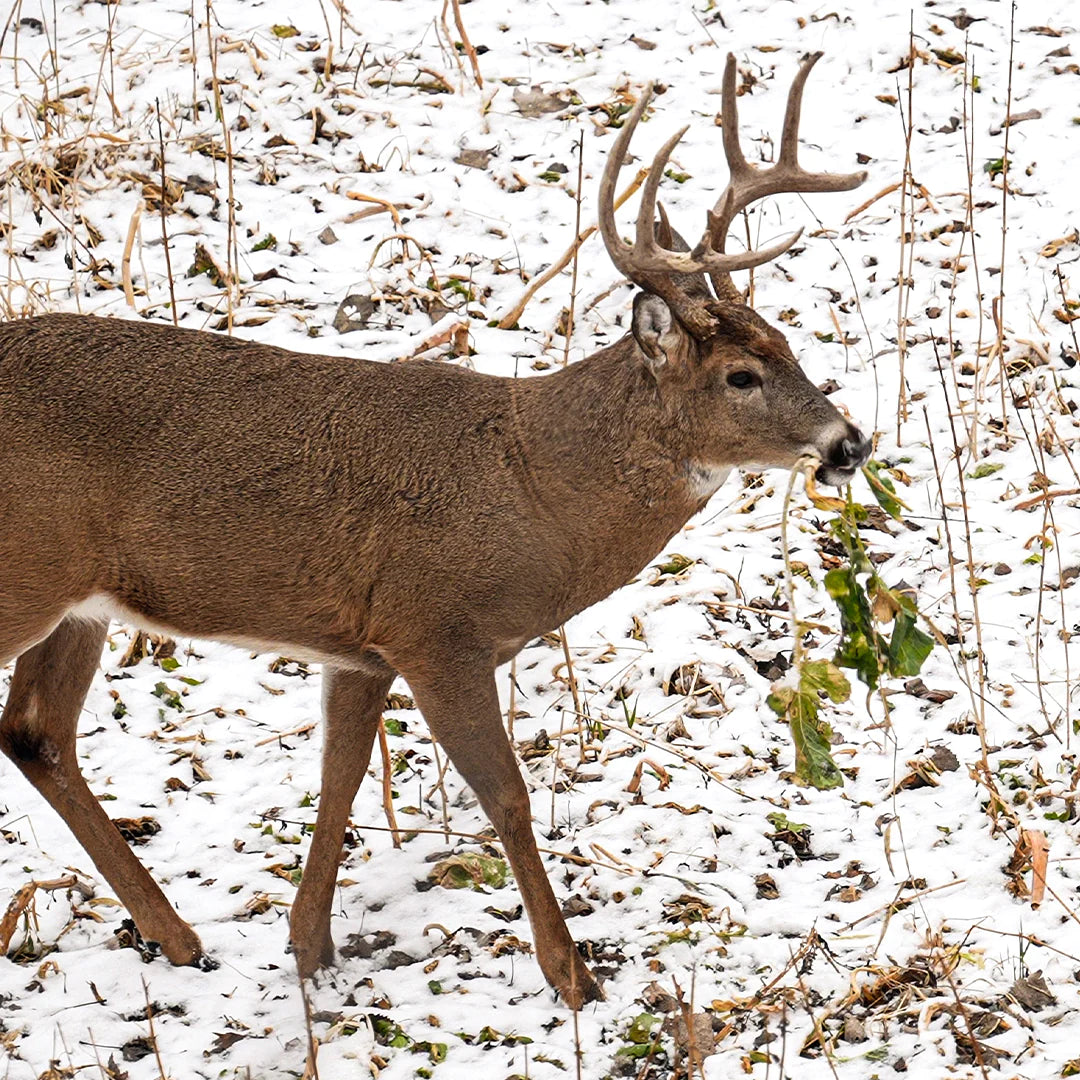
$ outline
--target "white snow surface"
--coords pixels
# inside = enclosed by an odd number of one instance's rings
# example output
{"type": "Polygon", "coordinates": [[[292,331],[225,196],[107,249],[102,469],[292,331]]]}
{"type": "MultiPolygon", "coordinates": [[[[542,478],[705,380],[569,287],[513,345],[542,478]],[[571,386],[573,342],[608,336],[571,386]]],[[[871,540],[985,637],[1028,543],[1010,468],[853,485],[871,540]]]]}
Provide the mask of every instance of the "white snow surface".
{"type": "MultiPolygon", "coordinates": [[[[180,185],[166,222],[180,325],[221,329],[227,301],[208,276],[187,277],[197,241],[226,264],[229,178],[213,104],[211,42],[231,141],[239,278],[233,333],[299,350],[397,360],[455,321],[467,321],[473,355],[445,361],[527,378],[564,361],[556,321],[570,294],[569,270],[540,291],[510,332],[489,326],[573,240],[578,138],[584,132],[581,226],[595,222],[598,177],[613,138],[600,105],[631,101],[649,79],[664,87],[633,147],[646,161],[671,131],[690,123],[660,194],[676,226],[693,238],[727,179],[715,119],[726,52],[754,84],[739,100],[741,132],[751,160],[771,160],[789,80],[804,52],[825,51],[807,86],[800,157],[807,168],[870,172],[862,189],[837,195],[779,196],[749,218],[758,244],[807,226],[793,251],[755,274],[756,309],[783,328],[809,374],[878,439],[875,458],[904,471],[905,521],[864,534],[886,580],[915,588],[920,610],[949,637],[923,669],[925,685],[955,695],[936,704],[887,679],[889,713],[858,684],[849,704],[829,708],[845,788],[823,792],[794,785],[790,733],[767,706],[767,662],[793,649],[787,616],[749,610],[784,605],[779,524],[787,477],[734,475],[665,550],[695,560],[676,578],[651,570],[566,626],[582,695],[592,715],[613,725],[581,763],[561,647],[545,638],[519,655],[515,741],[527,750],[543,728],[559,749],[526,761],[537,833],[557,896],[589,905],[568,924],[605,976],[606,999],[574,1016],[549,991],[532,955],[503,945],[531,939],[514,884],[485,892],[424,889],[431,859],[451,850],[476,851],[487,821],[452,769],[446,774],[447,839],[435,755],[418,711],[390,709],[398,823],[423,830],[395,850],[382,813],[379,754],[356,800],[334,919],[335,941],[389,930],[394,944],[326,971],[310,993],[322,1077],[675,1075],[674,1036],[662,1033],[650,1060],[619,1055],[634,1016],[654,1009],[650,983],[715,1016],[716,1049],[696,1067],[706,1077],[976,1076],[971,1030],[1007,1076],[1057,1078],[1080,1053],[1080,867],[1076,656],[1077,494],[1018,508],[1040,492],[1079,489],[1076,339],[1067,319],[1078,296],[1075,162],[1080,159],[1080,29],[1067,0],[1023,0],[1010,42],[1010,5],[989,0],[952,4],[570,0],[462,5],[484,88],[444,36],[439,2],[214,0],[211,9],[175,0],[114,3],[16,4],[0,49],[5,317],[56,310],[170,321],[170,295],[157,208],[143,212],[133,250],[134,311],[120,288],[123,245],[145,185],[158,184],[156,102],[163,116],[167,174],[180,185]],[[1005,872],[1023,835],[1048,843],[1047,894],[1038,908],[1009,885],[1033,886],[1030,867],[1005,872]],[[911,87],[914,235],[900,249],[910,26],[917,54],[911,87]],[[384,298],[368,328],[340,335],[331,322],[348,294],[384,298]],[[896,786],[940,745],[960,760],[932,786],[896,786]],[[1031,1011],[1006,998],[1016,979],[1040,970],[1055,1000],[1031,1011]],[[767,818],[778,811],[811,828],[811,857],[798,857],[767,818]],[[512,94],[536,86],[567,100],[558,112],[523,116],[512,94]],[[899,425],[898,297],[905,308],[908,418],[899,425]],[[432,326],[432,276],[454,311],[432,326]],[[984,166],[1006,155],[1009,181],[1003,250],[1002,175],[984,166]],[[836,1040],[846,1016],[863,1019],[865,1040],[836,1040]],[[400,228],[384,213],[352,192],[398,204],[400,228]],[[483,169],[456,162],[462,150],[491,151],[483,169]],[[966,106],[962,53],[979,81],[966,106]],[[777,898],[759,896],[759,874],[772,877],[777,898]],[[1009,377],[1003,391],[995,309],[1009,377]]],[[[220,966],[210,972],[178,967],[114,945],[125,913],[63,824],[6,760],[0,762],[0,913],[24,885],[76,873],[97,895],[40,890],[10,943],[31,957],[0,959],[2,1076],[301,1076],[307,1044],[301,993],[286,948],[288,911],[318,805],[320,675],[207,641],[178,641],[179,668],[117,666],[133,628],[114,625],[80,725],[80,765],[112,817],[154,816],[161,831],[136,850],[220,966]],[[136,1058],[150,1000],[158,1053],[136,1058]],[[153,692],[180,692],[177,710],[153,692]]],[[[571,363],[623,334],[632,296],[595,237],[581,247],[571,363]]],[[[790,529],[798,614],[816,623],[810,654],[831,657],[840,621],[822,585],[821,521],[797,486],[790,529]]]]}

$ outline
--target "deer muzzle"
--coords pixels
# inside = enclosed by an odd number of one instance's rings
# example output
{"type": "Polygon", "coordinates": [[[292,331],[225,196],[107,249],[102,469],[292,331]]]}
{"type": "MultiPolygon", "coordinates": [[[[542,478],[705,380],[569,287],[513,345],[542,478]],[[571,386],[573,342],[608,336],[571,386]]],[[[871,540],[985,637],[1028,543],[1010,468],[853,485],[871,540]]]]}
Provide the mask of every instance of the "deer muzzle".
{"type": "Polygon", "coordinates": [[[845,421],[841,430],[833,440],[826,453],[822,455],[821,463],[815,473],[815,479],[820,483],[829,485],[842,486],[850,482],[856,471],[868,461],[872,450],[872,441],[864,436],[858,428],[845,421]]]}

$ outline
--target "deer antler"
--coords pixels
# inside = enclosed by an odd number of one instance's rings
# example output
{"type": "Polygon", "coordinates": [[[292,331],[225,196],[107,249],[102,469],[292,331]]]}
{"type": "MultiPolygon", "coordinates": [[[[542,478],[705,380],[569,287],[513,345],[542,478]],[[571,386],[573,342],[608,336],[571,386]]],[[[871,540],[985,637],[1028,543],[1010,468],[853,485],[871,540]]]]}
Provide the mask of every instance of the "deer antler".
{"type": "Polygon", "coordinates": [[[607,158],[600,185],[599,202],[599,225],[607,250],[616,268],[634,283],[664,299],[691,333],[708,335],[716,324],[702,297],[687,295],[672,279],[672,275],[708,273],[722,274],[759,265],[776,257],[787,249],[781,245],[737,255],[710,250],[708,233],[692,252],[675,252],[661,247],[655,239],[653,225],[658,187],[671,153],[688,128],[684,127],[666,142],[654,159],[643,187],[633,245],[619,237],[615,222],[614,202],[617,179],[634,131],[652,96],[654,85],[650,82],[627,118],[607,158]]]}
{"type": "MultiPolygon", "coordinates": [[[[739,145],[736,87],[736,60],[734,54],[728,53],[722,88],[722,126],[724,151],[729,170],[729,183],[707,216],[707,229],[693,256],[700,249],[704,252],[723,252],[729,228],[736,215],[754,202],[771,195],[786,192],[832,192],[849,190],[863,184],[868,174],[864,171],[847,174],[812,173],[804,170],[798,164],[798,131],[804,87],[810,71],[823,54],[819,51],[805,56],[791,85],[786,108],[778,161],[770,168],[758,168],[748,163],[739,145]]],[[[723,300],[741,301],[741,294],[731,281],[730,270],[742,268],[732,265],[727,267],[704,266],[718,297],[723,300]]],[[[775,258],[790,248],[801,235],[801,229],[784,241],[765,250],[775,258]]]]}
{"type": "Polygon", "coordinates": [[[723,84],[723,144],[731,175],[729,184],[707,218],[707,229],[691,252],[675,252],[660,246],[654,232],[657,190],[670,155],[687,130],[686,126],[669,139],[655,156],[643,188],[633,245],[618,235],[614,215],[614,189],[633,133],[652,96],[653,85],[650,81],[623,126],[607,158],[600,186],[599,205],[600,230],[613,264],[632,282],[664,299],[694,336],[708,336],[715,328],[715,320],[704,297],[688,293],[674,282],[673,275],[707,273],[720,300],[741,302],[741,295],[730,280],[731,271],[751,268],[775,259],[791,247],[802,231],[770,247],[729,255],[724,250],[727,232],[735,215],[755,200],[784,191],[835,191],[851,189],[866,180],[866,172],[845,175],[815,174],[802,171],[797,164],[797,134],[803,87],[810,70],[822,53],[807,56],[791,86],[784,125],[779,161],[763,171],[749,164],[739,148],[735,92],[735,57],[729,53],[723,84]]]}

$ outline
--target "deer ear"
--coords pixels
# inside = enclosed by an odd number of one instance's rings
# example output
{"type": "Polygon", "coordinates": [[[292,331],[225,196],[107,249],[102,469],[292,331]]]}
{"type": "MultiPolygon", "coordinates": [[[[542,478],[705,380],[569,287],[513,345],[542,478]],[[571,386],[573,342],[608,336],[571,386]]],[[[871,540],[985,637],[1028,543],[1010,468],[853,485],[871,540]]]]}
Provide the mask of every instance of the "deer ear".
{"type": "Polygon", "coordinates": [[[675,359],[686,335],[665,301],[654,294],[643,292],[636,295],[633,306],[632,331],[639,348],[643,351],[647,365],[654,375],[670,360],[675,359]]]}

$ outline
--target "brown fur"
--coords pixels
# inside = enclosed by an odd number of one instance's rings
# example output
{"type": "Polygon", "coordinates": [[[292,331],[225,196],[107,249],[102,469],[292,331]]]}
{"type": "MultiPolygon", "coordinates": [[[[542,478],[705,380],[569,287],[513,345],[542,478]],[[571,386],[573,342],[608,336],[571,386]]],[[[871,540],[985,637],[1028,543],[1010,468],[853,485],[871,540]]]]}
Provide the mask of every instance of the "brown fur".
{"type": "Polygon", "coordinates": [[[99,659],[107,615],[76,608],[99,596],[131,617],[174,632],[284,650],[324,661],[326,735],[318,828],[292,917],[292,939],[302,976],[332,959],[329,915],[341,842],[354,792],[365,773],[383,699],[395,672],[406,677],[432,730],[476,793],[504,842],[532,923],[539,963],[548,979],[573,1007],[600,993],[565,928],[533,841],[527,795],[502,728],[493,672],[527,641],[607,595],[641,569],[706,499],[701,473],[746,463],[788,466],[809,447],[838,468],[850,468],[860,435],[802,375],[781,336],[746,308],[716,304],[718,333],[703,344],[687,334],[656,297],[646,297],[632,335],[553,376],[520,380],[492,377],[437,363],[384,364],[312,355],[154,324],[69,315],[47,316],[0,326],[0,663],[19,657],[0,727],[0,747],[66,820],[148,939],[157,940],[173,962],[195,962],[200,944],[111,826],[78,772],[73,748],[76,718],[99,659]],[[735,391],[726,378],[734,369],[755,371],[762,386],[735,391]]]}

